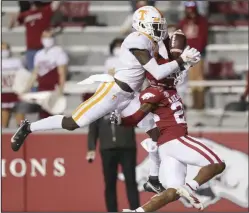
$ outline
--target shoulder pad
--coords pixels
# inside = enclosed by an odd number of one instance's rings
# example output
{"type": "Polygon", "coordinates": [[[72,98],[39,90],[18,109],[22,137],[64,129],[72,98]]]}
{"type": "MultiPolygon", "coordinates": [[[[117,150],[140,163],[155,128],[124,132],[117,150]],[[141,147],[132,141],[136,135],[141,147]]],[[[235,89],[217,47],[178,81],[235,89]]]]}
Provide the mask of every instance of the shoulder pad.
{"type": "Polygon", "coordinates": [[[151,40],[146,36],[141,33],[137,32],[132,32],[134,33],[129,34],[125,40],[124,39],[123,45],[128,49],[145,49],[150,50],[152,46],[151,40]]]}
{"type": "Polygon", "coordinates": [[[141,103],[143,104],[144,103],[159,103],[163,98],[162,92],[157,88],[151,87],[146,88],[148,89],[143,90],[140,94],[139,98],[141,103]]]}

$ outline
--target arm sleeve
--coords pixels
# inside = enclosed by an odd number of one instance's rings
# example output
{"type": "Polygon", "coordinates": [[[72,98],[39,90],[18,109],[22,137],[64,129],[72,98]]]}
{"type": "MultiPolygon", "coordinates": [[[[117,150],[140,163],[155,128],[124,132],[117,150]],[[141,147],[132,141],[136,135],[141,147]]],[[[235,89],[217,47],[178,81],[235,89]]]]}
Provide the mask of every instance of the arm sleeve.
{"type": "MultiPolygon", "coordinates": [[[[146,104],[158,104],[163,98],[162,93],[157,90],[159,89],[150,87],[141,92],[139,98],[141,105],[146,104]]],[[[126,126],[135,126],[150,112],[142,110],[142,105],[139,110],[138,110],[133,114],[129,116],[122,118],[122,124],[126,126]]]]}
{"type": "Polygon", "coordinates": [[[125,126],[136,126],[148,113],[145,112],[139,109],[140,110],[138,110],[133,114],[129,116],[125,117],[122,118],[122,120],[121,124],[125,126]]]}
{"type": "Polygon", "coordinates": [[[158,65],[157,60],[156,62],[155,58],[151,58],[151,59],[148,63],[143,66],[156,80],[160,80],[168,76],[176,71],[180,68],[176,60],[166,63],[167,64],[158,65]]]}
{"type": "Polygon", "coordinates": [[[98,136],[98,120],[94,122],[89,125],[88,140],[88,150],[96,150],[96,146],[99,134],[98,136]]]}

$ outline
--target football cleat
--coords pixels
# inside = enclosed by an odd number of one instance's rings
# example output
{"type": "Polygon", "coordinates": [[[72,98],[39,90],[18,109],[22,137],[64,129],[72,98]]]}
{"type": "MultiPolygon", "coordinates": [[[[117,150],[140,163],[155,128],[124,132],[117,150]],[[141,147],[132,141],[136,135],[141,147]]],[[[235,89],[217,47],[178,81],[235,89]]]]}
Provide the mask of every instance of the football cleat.
{"type": "Polygon", "coordinates": [[[181,186],[183,187],[178,188],[176,193],[181,197],[183,197],[188,200],[193,207],[199,210],[203,210],[204,208],[203,204],[200,201],[197,197],[193,195],[193,193],[188,190],[187,187],[181,186]]]}
{"type": "Polygon", "coordinates": [[[148,180],[143,186],[145,191],[150,192],[156,193],[156,194],[160,193],[165,190],[165,189],[159,181],[160,180],[152,180],[148,179],[148,180]]]}
{"type": "Polygon", "coordinates": [[[31,132],[29,128],[30,124],[31,123],[27,120],[25,120],[21,122],[20,126],[14,135],[12,136],[11,141],[11,147],[13,151],[18,151],[24,142],[26,138],[31,132]]]}

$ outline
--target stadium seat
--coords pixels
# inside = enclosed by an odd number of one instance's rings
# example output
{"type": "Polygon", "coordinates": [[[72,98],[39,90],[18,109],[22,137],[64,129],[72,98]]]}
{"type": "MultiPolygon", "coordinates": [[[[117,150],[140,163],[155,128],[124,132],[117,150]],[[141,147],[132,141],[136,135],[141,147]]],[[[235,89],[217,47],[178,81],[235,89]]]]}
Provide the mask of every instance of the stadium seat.
{"type": "Polygon", "coordinates": [[[227,112],[244,112],[246,113],[245,118],[246,118],[245,127],[248,122],[248,115],[249,103],[244,101],[240,101],[238,102],[231,102],[227,104],[224,108],[223,112],[219,120],[219,126],[222,126],[223,122],[223,119],[228,115],[227,112]]]}
{"type": "Polygon", "coordinates": [[[63,2],[63,3],[60,8],[60,10],[63,15],[65,21],[62,23],[62,27],[71,26],[80,26],[82,27],[86,25],[86,24],[83,20],[83,18],[87,17],[89,14],[89,2],[82,2],[76,1],[78,2],[73,1],[75,2],[63,2]]]}
{"type": "Polygon", "coordinates": [[[208,73],[206,76],[206,78],[210,80],[210,79],[214,80],[215,79],[237,79],[239,78],[237,74],[235,73],[234,69],[234,65],[233,61],[221,61],[219,62],[209,62],[208,65],[208,73]]]}

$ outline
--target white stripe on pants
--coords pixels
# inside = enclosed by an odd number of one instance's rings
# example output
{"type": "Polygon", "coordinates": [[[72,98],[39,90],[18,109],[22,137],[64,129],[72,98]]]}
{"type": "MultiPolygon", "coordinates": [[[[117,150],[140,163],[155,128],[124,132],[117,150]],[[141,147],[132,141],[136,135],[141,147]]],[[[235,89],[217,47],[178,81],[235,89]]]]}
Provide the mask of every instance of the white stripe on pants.
{"type": "Polygon", "coordinates": [[[161,161],[159,176],[160,180],[164,187],[169,188],[176,188],[184,184],[185,182],[186,173],[187,165],[191,165],[196,166],[203,167],[210,164],[222,162],[216,153],[201,142],[197,139],[193,137],[187,135],[176,139],[172,140],[159,146],[159,153],[161,161]]]}

